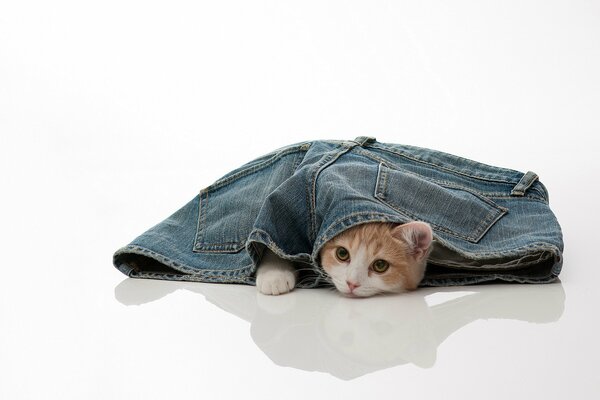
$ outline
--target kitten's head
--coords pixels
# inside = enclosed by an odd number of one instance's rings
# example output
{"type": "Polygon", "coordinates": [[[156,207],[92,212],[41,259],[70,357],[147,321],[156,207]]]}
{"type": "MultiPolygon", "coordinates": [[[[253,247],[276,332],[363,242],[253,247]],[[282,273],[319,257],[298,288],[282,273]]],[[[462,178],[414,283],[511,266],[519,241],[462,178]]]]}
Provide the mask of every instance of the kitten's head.
{"type": "Polygon", "coordinates": [[[404,224],[382,223],[377,222],[359,225],[345,231],[328,241],[320,251],[320,263],[337,289],[342,293],[349,296],[365,297],[384,292],[400,292],[416,289],[423,277],[432,241],[432,231],[430,226],[423,222],[412,222],[404,224]]]}

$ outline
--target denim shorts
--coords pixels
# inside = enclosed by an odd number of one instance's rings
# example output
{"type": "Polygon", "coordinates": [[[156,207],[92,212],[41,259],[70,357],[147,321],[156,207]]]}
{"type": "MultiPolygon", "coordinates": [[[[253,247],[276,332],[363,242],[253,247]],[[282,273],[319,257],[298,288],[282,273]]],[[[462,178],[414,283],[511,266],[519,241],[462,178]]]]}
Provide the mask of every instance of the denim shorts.
{"type": "Polygon", "coordinates": [[[414,220],[429,222],[434,232],[433,248],[421,286],[461,285],[493,281],[528,283],[545,283],[555,281],[561,269],[563,245],[561,229],[549,205],[548,192],[535,173],[518,171],[488,165],[435,150],[404,145],[377,142],[374,138],[361,136],[352,141],[324,140],[304,142],[283,147],[239,167],[203,189],[187,204],[116,252],[113,257],[114,266],[130,277],[190,281],[254,284],[256,269],[266,246],[281,257],[293,261],[301,272],[298,287],[314,287],[324,284],[318,254],[324,243],[346,229],[366,222],[386,222],[403,223],[414,220]]]}

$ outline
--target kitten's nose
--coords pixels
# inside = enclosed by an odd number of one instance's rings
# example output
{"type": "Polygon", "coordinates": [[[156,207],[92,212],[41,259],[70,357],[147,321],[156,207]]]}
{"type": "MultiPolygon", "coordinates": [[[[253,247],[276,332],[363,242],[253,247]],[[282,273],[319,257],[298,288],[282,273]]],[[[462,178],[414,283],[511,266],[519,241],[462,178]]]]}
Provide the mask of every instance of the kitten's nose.
{"type": "Polygon", "coordinates": [[[351,293],[358,287],[360,286],[360,284],[352,282],[348,280],[346,282],[349,288],[351,293]]]}

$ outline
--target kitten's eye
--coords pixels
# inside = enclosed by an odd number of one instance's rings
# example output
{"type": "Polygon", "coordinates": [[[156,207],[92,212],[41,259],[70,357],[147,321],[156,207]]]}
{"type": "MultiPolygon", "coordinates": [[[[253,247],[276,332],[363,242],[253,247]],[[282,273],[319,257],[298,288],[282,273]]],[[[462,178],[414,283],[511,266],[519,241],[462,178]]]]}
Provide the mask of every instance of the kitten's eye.
{"type": "Polygon", "coordinates": [[[380,273],[386,272],[389,267],[389,263],[387,261],[379,259],[380,260],[377,260],[373,263],[372,268],[375,272],[380,273]]]}
{"type": "Polygon", "coordinates": [[[343,247],[338,247],[336,250],[336,256],[338,259],[339,260],[344,262],[349,260],[350,256],[348,250],[343,247]]]}

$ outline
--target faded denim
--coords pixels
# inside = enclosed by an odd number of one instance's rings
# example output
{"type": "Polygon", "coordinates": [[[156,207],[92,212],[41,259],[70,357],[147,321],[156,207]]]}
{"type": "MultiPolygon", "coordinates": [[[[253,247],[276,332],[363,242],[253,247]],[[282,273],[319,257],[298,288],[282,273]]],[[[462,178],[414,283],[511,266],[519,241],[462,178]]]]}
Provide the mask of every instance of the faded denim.
{"type": "Polygon", "coordinates": [[[402,223],[417,219],[428,222],[434,230],[434,245],[421,286],[461,285],[492,281],[531,283],[554,282],[561,270],[563,245],[561,229],[548,203],[548,192],[534,172],[525,173],[488,165],[434,150],[405,145],[380,143],[370,137],[359,137],[352,141],[323,140],[300,143],[281,148],[241,166],[204,189],[186,205],[115,253],[113,259],[115,267],[130,277],[175,280],[254,284],[257,265],[266,246],[281,257],[295,261],[301,272],[298,287],[314,287],[324,283],[318,260],[319,251],[325,242],[346,229],[365,222],[383,221],[402,223]]]}

